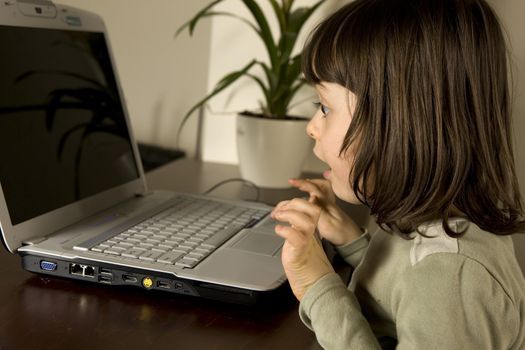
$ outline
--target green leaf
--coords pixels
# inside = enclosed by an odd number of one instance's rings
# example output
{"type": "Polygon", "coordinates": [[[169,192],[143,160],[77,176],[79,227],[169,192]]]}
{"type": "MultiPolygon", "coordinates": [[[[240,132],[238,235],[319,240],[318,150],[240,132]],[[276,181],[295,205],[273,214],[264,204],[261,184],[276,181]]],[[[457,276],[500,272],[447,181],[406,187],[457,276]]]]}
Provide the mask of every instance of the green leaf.
{"type": "Polygon", "coordinates": [[[288,29],[292,32],[299,33],[301,30],[304,24],[318,8],[321,5],[328,0],[320,0],[310,7],[303,7],[295,9],[290,15],[290,25],[288,29]]]}
{"type": "Polygon", "coordinates": [[[304,7],[298,8],[291,13],[289,18],[288,25],[284,32],[282,34],[281,39],[279,43],[279,49],[281,53],[281,60],[288,60],[296,44],[297,38],[303,27],[305,23],[317,9],[321,5],[327,0],[321,0],[317,2],[317,3],[310,7],[304,7]]]}
{"type": "Polygon", "coordinates": [[[260,78],[256,76],[251,74],[247,74],[248,78],[249,77],[256,82],[256,83],[260,88],[261,89],[264,96],[267,104],[271,103],[270,102],[270,97],[268,92],[269,90],[268,88],[260,78]]]}
{"type": "Polygon", "coordinates": [[[271,69],[268,65],[263,62],[259,61],[257,61],[257,63],[263,70],[266,76],[268,83],[268,89],[269,91],[273,90],[277,87],[278,83],[278,78],[271,69]]]}
{"type": "Polygon", "coordinates": [[[259,27],[259,32],[258,32],[266,47],[266,49],[269,55],[272,66],[276,66],[279,60],[278,52],[277,47],[274,41],[269,25],[263,12],[257,3],[253,0],[242,0],[243,2],[251,13],[257,23],[259,27]]]}
{"type": "Polygon", "coordinates": [[[287,73],[286,77],[283,83],[287,85],[291,85],[297,80],[301,73],[301,56],[302,55],[298,54],[291,60],[288,66],[287,73]]]}
{"type": "Polygon", "coordinates": [[[224,0],[215,0],[196,14],[195,16],[178,28],[178,29],[175,34],[175,38],[176,37],[187,28],[189,28],[190,37],[192,35],[195,27],[199,21],[203,18],[207,17],[207,15],[208,11],[219,3],[223,1],[224,0]]]}
{"type": "Polygon", "coordinates": [[[184,116],[178,129],[177,136],[177,142],[179,138],[181,131],[188,120],[195,111],[202,106],[209,100],[216,95],[228,87],[233,83],[243,76],[248,75],[248,71],[258,62],[256,60],[252,60],[250,63],[240,70],[230,73],[223,77],[215,86],[212,92],[207,95],[190,108],[190,109],[184,116]]]}
{"type": "Polygon", "coordinates": [[[281,33],[283,32],[287,25],[287,16],[282,7],[278,4],[277,0],[269,0],[271,4],[275,14],[278,19],[280,27],[281,33]]]}
{"type": "Polygon", "coordinates": [[[293,98],[300,89],[307,84],[307,82],[303,80],[299,80],[297,84],[291,88],[284,101],[285,106],[289,106],[293,98]]]}
{"type": "Polygon", "coordinates": [[[294,0],[282,0],[282,7],[285,13],[289,13],[293,4],[294,0]]]}

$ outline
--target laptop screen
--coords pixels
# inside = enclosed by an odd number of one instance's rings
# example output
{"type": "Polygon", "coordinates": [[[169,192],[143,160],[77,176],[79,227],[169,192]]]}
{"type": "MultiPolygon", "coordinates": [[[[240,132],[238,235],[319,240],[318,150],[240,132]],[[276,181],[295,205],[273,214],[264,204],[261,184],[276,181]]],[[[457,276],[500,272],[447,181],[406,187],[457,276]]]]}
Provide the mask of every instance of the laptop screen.
{"type": "Polygon", "coordinates": [[[105,39],[103,33],[5,26],[0,26],[0,40],[2,51],[0,58],[0,180],[12,223],[14,225],[48,212],[136,179],[139,175],[132,149],[129,133],[105,39]]]}

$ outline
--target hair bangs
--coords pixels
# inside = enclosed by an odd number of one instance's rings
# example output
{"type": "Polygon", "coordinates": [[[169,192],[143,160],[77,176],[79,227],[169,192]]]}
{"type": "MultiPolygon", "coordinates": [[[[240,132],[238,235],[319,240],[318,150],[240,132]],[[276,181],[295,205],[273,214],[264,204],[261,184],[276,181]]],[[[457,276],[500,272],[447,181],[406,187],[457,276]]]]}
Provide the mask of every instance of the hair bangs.
{"type": "Polygon", "coordinates": [[[358,16],[351,16],[356,10],[356,6],[348,6],[342,8],[327,20],[320,23],[312,33],[307,41],[303,51],[302,71],[307,82],[314,84],[318,84],[324,82],[336,83],[346,88],[355,93],[357,88],[357,81],[363,81],[366,70],[363,67],[366,63],[357,56],[364,51],[355,46],[364,39],[357,37],[365,34],[359,29],[362,24],[358,16]]]}

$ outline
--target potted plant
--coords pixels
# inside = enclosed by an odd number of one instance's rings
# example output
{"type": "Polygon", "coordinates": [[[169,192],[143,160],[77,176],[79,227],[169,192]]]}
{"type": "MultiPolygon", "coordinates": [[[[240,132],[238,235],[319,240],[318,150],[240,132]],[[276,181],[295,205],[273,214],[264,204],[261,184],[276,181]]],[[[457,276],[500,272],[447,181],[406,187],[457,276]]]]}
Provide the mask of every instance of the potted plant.
{"type": "Polygon", "coordinates": [[[239,20],[250,28],[262,42],[268,56],[267,62],[255,57],[243,67],[227,74],[217,83],[210,93],[197,102],[183,117],[179,131],[195,111],[206,104],[209,100],[230,86],[243,76],[251,79],[260,89],[263,98],[258,111],[247,111],[237,114],[237,144],[241,174],[243,178],[249,180],[262,187],[288,187],[287,178],[299,176],[303,163],[311,148],[311,143],[304,130],[309,119],[289,115],[290,104],[297,93],[305,84],[301,74],[301,54],[293,54],[299,34],[305,23],[325,0],[321,0],[308,7],[293,7],[295,0],[268,0],[279,25],[279,36],[274,38],[266,16],[256,0],[241,0],[248,10],[252,19],[244,18],[236,14],[215,10],[215,6],[224,0],[215,0],[178,29],[176,35],[188,30],[190,36],[201,19],[213,16],[228,16],[239,20]]]}

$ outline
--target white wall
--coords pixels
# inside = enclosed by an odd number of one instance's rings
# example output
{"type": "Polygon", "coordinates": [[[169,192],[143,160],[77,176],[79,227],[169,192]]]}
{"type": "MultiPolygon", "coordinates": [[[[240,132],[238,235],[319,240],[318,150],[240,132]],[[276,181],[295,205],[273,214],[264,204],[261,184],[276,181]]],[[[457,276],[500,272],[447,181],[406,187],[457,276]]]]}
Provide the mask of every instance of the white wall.
{"type": "MultiPolygon", "coordinates": [[[[249,80],[244,80],[214,98],[210,104],[211,112],[206,110],[203,128],[203,160],[227,163],[238,163],[236,143],[235,113],[248,109],[256,109],[262,97],[258,87],[249,80]]],[[[255,58],[268,62],[267,55],[259,38],[249,27],[237,20],[225,17],[214,17],[212,21],[211,47],[209,68],[208,89],[212,90],[214,85],[227,73],[239,69],[255,58]]],[[[314,15],[305,25],[300,39],[296,48],[297,53],[302,47],[305,38],[318,21],[347,1],[343,0],[331,0],[322,5],[314,15]]],[[[297,100],[307,100],[292,110],[293,114],[309,117],[314,113],[313,103],[316,99],[313,90],[304,92],[297,100]]],[[[250,15],[243,4],[239,1],[225,1],[217,7],[217,10],[231,12],[251,19],[250,15]]],[[[305,166],[305,170],[323,170],[324,166],[312,156],[305,166]]],[[[259,1],[264,13],[273,14],[268,1],[259,1]]],[[[317,0],[297,0],[294,6],[306,6],[317,2],[317,0]]],[[[278,34],[278,23],[274,19],[271,23],[274,35],[278,34]]]]}
{"type": "MultiPolygon", "coordinates": [[[[127,103],[135,136],[140,141],[172,148],[176,147],[175,135],[182,116],[189,108],[192,102],[203,96],[206,92],[208,79],[208,65],[210,42],[210,23],[204,23],[191,39],[187,34],[174,38],[175,30],[211,0],[194,0],[190,1],[170,0],[141,1],[137,0],[55,0],[56,3],[73,6],[97,13],[102,16],[108,28],[109,36],[127,103]]],[[[196,152],[197,118],[193,118],[191,123],[186,127],[180,145],[192,155],[196,152]]]]}
{"type": "MultiPolygon", "coordinates": [[[[513,114],[514,122],[515,155],[517,163],[518,178],[520,183],[522,196],[525,195],[525,141],[524,137],[525,133],[525,23],[523,16],[525,13],[525,1],[521,0],[489,0],[489,2],[497,12],[504,26],[510,40],[510,47],[512,59],[514,100],[513,114]]],[[[521,265],[522,271],[525,271],[525,234],[513,236],[516,246],[516,254],[521,265]]]]}

